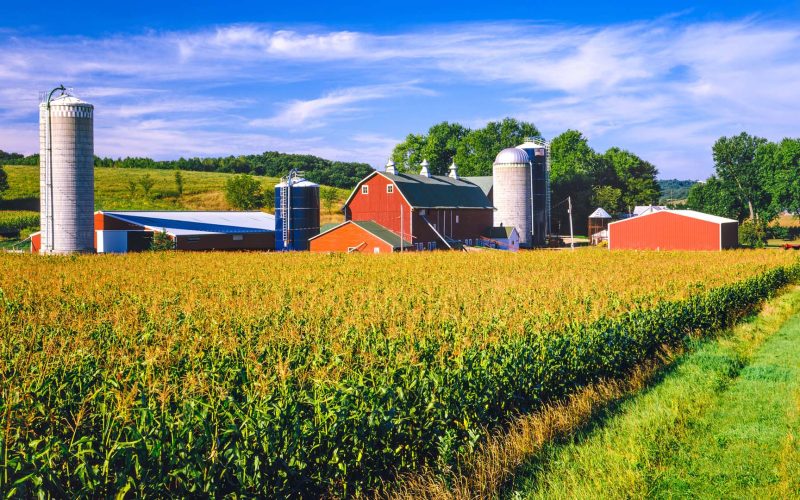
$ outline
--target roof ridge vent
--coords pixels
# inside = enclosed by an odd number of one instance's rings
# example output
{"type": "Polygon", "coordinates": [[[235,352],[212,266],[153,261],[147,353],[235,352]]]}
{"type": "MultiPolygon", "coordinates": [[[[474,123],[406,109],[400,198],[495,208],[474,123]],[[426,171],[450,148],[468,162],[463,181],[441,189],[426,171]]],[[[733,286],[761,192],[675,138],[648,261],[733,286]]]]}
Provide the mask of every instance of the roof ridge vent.
{"type": "Polygon", "coordinates": [[[394,162],[390,159],[387,163],[385,168],[385,172],[389,174],[396,175],[397,173],[396,166],[394,162]]]}
{"type": "Polygon", "coordinates": [[[460,178],[458,174],[457,167],[457,166],[454,160],[453,160],[449,168],[449,177],[459,181],[460,178]]]}
{"type": "Polygon", "coordinates": [[[428,178],[432,177],[431,176],[429,169],[429,164],[427,160],[428,159],[424,159],[421,164],[421,168],[419,176],[420,175],[428,178]]]}

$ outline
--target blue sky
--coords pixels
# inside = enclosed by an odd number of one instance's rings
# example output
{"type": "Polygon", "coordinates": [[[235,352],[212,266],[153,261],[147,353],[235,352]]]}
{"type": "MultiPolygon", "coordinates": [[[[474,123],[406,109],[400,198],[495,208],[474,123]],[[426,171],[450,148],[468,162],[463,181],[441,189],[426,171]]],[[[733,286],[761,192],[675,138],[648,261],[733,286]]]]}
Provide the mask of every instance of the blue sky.
{"type": "Polygon", "coordinates": [[[3,2],[0,23],[0,149],[30,153],[37,149],[37,93],[63,82],[80,97],[95,104],[95,148],[98,155],[167,158],[255,153],[267,150],[316,154],[324,157],[382,165],[394,145],[410,132],[424,132],[430,125],[447,119],[475,127],[508,116],[534,122],[549,138],[571,127],[583,131],[597,151],[613,146],[625,147],[657,165],[663,177],[704,179],[712,172],[711,146],[717,137],[746,131],[775,140],[800,133],[800,2],[621,2],[613,5],[597,2],[546,3],[434,2],[350,2],[340,5],[318,2],[195,2],[79,2],[71,4],[3,2]]]}

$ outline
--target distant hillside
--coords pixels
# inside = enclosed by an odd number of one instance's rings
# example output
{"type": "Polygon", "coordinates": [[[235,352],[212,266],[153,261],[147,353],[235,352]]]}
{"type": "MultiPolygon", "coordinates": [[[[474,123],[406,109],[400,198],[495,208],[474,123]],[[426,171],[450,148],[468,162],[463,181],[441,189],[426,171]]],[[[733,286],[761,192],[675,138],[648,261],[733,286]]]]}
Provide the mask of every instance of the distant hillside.
{"type": "MultiPolygon", "coordinates": [[[[129,168],[196,171],[226,173],[248,173],[254,175],[279,178],[286,175],[292,169],[302,170],[308,180],[316,183],[340,188],[351,189],[364,177],[373,171],[372,167],[367,163],[333,161],[311,155],[290,154],[269,151],[256,155],[231,156],[216,158],[181,158],[177,160],[158,161],[148,158],[131,157],[114,159],[95,157],[95,167],[129,168]]],[[[8,153],[0,150],[0,164],[27,165],[39,165],[39,154],[25,156],[15,153],[8,153]]]]}
{"type": "MultiPolygon", "coordinates": [[[[121,168],[95,168],[95,210],[227,210],[231,209],[224,196],[224,184],[233,174],[222,173],[185,171],[181,172],[184,186],[182,195],[178,194],[175,178],[175,171],[158,169],[121,168]],[[145,195],[139,181],[149,174],[153,182],[149,197],[145,195]],[[131,192],[131,182],[135,188],[131,192]]],[[[39,168],[34,166],[4,166],[8,176],[9,190],[3,193],[0,203],[0,210],[39,210],[39,168]]],[[[340,204],[349,194],[349,190],[336,189],[337,201],[330,214],[323,210],[323,218],[327,222],[342,219],[341,214],[338,210],[340,204]]],[[[264,190],[272,191],[278,179],[273,176],[260,178],[264,190]]],[[[265,207],[265,211],[272,211],[272,207],[265,207]]]]}
{"type": "Polygon", "coordinates": [[[662,194],[660,200],[661,203],[665,203],[670,202],[686,200],[688,197],[688,190],[698,181],[689,180],[670,179],[666,180],[659,180],[657,181],[661,189],[662,194]]]}

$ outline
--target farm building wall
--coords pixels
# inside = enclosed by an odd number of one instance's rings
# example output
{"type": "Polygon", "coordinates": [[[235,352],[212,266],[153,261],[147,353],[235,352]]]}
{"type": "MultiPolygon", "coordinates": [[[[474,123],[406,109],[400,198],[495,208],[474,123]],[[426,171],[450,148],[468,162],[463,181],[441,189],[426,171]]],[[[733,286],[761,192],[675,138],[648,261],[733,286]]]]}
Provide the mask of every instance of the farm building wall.
{"type": "Polygon", "coordinates": [[[731,222],[729,223],[723,223],[721,226],[722,249],[734,249],[738,247],[738,223],[731,222]]]}
{"type": "Polygon", "coordinates": [[[380,239],[364,229],[354,224],[343,224],[309,241],[311,252],[346,252],[351,248],[356,247],[358,252],[365,253],[376,253],[375,248],[379,249],[378,253],[390,253],[394,250],[391,245],[380,239]]]}
{"type": "Polygon", "coordinates": [[[402,209],[403,226],[402,232],[406,238],[411,234],[412,222],[410,217],[411,213],[410,207],[392,181],[379,174],[365,181],[361,186],[367,186],[368,193],[362,194],[362,187],[357,187],[357,191],[345,208],[345,220],[373,221],[394,232],[399,235],[401,231],[400,221],[402,209]],[[387,193],[387,184],[392,186],[392,193],[387,193]]]}
{"type": "MultiPolygon", "coordinates": [[[[373,221],[401,236],[401,209],[403,218],[402,236],[407,239],[411,239],[414,244],[421,243],[426,246],[429,242],[436,242],[439,249],[443,246],[438,237],[425,221],[418,208],[412,210],[397,187],[392,181],[381,175],[375,175],[358,187],[351,200],[345,207],[345,219],[357,221],[373,221]],[[387,192],[387,185],[392,185],[391,193],[387,192]],[[363,193],[362,186],[367,186],[367,194],[363,193]]],[[[442,235],[457,240],[476,239],[493,224],[493,209],[424,209],[428,219],[442,235]]]]}
{"type": "Polygon", "coordinates": [[[176,242],[176,249],[181,250],[274,250],[275,246],[275,234],[272,232],[258,232],[254,233],[220,234],[182,235],[173,238],[176,242]]]}
{"type": "Polygon", "coordinates": [[[609,224],[609,248],[613,250],[623,249],[654,250],[721,250],[721,224],[672,213],[668,211],[661,211],[650,214],[631,218],[609,224]]]}

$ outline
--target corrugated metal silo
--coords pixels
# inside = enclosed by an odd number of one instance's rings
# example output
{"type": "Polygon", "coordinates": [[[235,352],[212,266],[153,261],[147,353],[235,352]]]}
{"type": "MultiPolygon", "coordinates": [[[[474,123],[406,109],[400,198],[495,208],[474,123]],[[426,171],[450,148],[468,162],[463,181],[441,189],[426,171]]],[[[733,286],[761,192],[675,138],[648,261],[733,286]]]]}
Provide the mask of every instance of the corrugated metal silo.
{"type": "Polygon", "coordinates": [[[508,148],[501,151],[497,156],[493,165],[493,202],[496,209],[494,215],[494,226],[515,227],[520,235],[520,246],[531,247],[532,226],[531,167],[528,155],[524,150],[516,148],[508,148]]]}
{"type": "Polygon", "coordinates": [[[93,221],[94,197],[93,106],[66,93],[54,99],[48,98],[40,104],[40,173],[41,253],[53,253],[94,252],[94,225],[93,221]]]}
{"type": "Polygon", "coordinates": [[[310,249],[308,239],[320,233],[320,189],[319,185],[299,177],[296,173],[292,173],[275,186],[275,231],[276,251],[306,250],[310,249]]]}
{"type": "Polygon", "coordinates": [[[527,153],[532,166],[533,242],[533,246],[544,246],[546,242],[546,237],[550,234],[551,206],[549,170],[549,145],[543,138],[535,137],[527,138],[525,142],[517,147],[527,153]]]}

